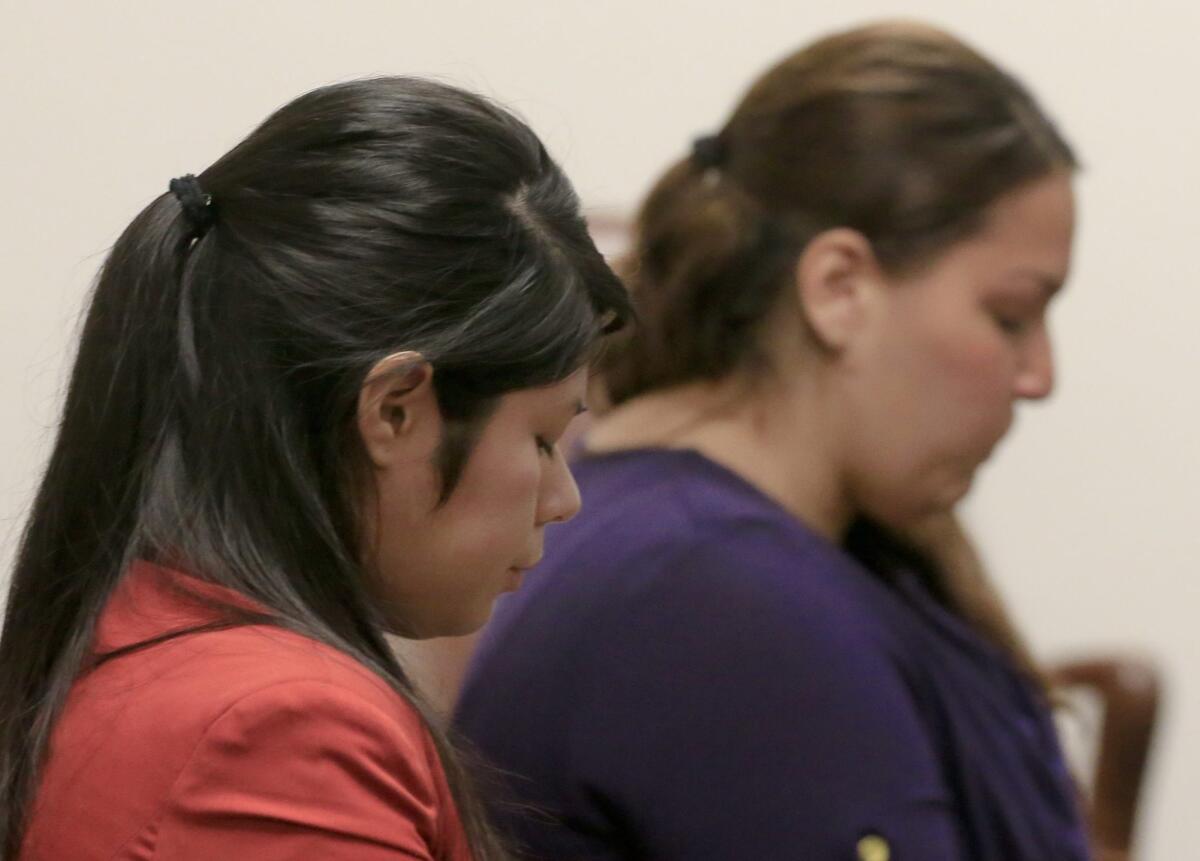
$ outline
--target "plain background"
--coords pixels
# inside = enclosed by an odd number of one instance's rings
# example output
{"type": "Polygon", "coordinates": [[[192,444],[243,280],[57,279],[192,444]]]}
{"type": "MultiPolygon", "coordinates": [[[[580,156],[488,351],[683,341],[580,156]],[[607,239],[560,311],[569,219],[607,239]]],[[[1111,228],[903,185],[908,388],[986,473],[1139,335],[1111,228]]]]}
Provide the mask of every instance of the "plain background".
{"type": "Polygon", "coordinates": [[[1025,409],[1016,430],[981,476],[966,508],[988,560],[1039,654],[1048,658],[1109,648],[1131,649],[1157,658],[1167,677],[1169,700],[1143,822],[1147,860],[1193,858],[1193,801],[1200,796],[1200,592],[1193,577],[1200,547],[1200,452],[1196,449],[1199,293],[1200,116],[1195,93],[1200,6],[1182,2],[908,0],[904,4],[845,0],[838,3],[495,0],[491,2],[229,2],[18,2],[0,0],[0,453],[0,569],[6,578],[19,529],[52,435],[79,310],[90,279],[119,230],[176,175],[201,170],[280,104],[316,85],[368,73],[428,74],[497,96],[525,116],[548,143],[593,209],[628,210],[663,166],[684,154],[693,136],[716,128],[749,80],[782,54],[832,29],[899,13],[941,25],[968,39],[1026,80],[1058,119],[1086,163],[1078,184],[1082,214],[1074,275],[1054,314],[1061,387],[1049,404],[1025,409]]]}

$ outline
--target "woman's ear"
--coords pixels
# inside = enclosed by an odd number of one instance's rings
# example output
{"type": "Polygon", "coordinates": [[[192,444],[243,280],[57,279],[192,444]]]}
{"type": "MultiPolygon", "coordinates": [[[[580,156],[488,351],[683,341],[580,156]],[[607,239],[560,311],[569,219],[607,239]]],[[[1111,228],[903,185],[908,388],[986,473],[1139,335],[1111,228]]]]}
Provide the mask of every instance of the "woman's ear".
{"type": "Polygon", "coordinates": [[[796,265],[794,288],[799,307],[812,334],[823,347],[835,353],[844,350],[867,321],[872,302],[882,283],[882,274],[869,241],[859,232],[846,228],[836,228],[819,233],[806,246],[796,265]]]}
{"type": "Polygon", "coordinates": [[[408,351],[390,355],[377,363],[368,374],[359,392],[357,412],[357,426],[367,455],[376,467],[382,468],[403,460],[428,457],[441,438],[441,415],[433,383],[433,369],[420,353],[408,351]]]}

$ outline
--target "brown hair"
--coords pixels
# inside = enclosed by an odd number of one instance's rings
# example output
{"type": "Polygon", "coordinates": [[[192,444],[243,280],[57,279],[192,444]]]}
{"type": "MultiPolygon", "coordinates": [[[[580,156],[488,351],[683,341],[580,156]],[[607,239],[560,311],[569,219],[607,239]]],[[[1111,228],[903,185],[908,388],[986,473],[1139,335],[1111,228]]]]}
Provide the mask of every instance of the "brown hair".
{"type": "Polygon", "coordinates": [[[608,394],[616,404],[643,392],[701,379],[719,379],[754,358],[758,324],[774,305],[805,245],[818,233],[834,227],[851,227],[868,238],[882,266],[895,271],[914,266],[977,229],[989,204],[1022,184],[1077,164],[1071,149],[1021,84],[953,36],[923,25],[885,22],[824,38],[777,63],[750,88],[723,129],[693,155],[672,166],[654,187],[639,212],[626,276],[641,320],[605,364],[608,394]]]}
{"type": "MultiPolygon", "coordinates": [[[[1078,163],[1071,149],[1027,90],[1015,79],[956,38],[926,25],[884,22],[829,36],[783,59],[752,86],[718,135],[698,141],[693,153],[670,168],[652,190],[639,213],[625,273],[641,323],[609,348],[604,364],[607,393],[615,405],[646,392],[700,380],[716,380],[760,364],[759,332],[808,241],[824,230],[847,226],[867,237],[882,267],[893,273],[912,269],[979,228],[989,205],[1006,192],[1078,163]]],[[[1036,677],[1036,671],[957,523],[950,519],[927,534],[894,538],[919,549],[934,575],[935,592],[1036,677]]]]}

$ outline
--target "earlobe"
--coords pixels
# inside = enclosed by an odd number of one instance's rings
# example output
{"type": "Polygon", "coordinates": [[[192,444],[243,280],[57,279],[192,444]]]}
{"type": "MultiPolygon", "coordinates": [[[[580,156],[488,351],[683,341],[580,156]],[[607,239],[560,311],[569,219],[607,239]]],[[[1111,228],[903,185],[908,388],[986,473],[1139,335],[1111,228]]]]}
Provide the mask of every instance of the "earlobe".
{"type": "Polygon", "coordinates": [[[438,439],[440,414],[433,385],[433,369],[421,354],[409,351],[390,355],[376,364],[368,374],[360,390],[357,411],[357,426],[367,455],[377,467],[383,467],[403,458],[422,452],[429,446],[428,439],[438,439]]]}
{"type": "Polygon", "coordinates": [[[870,294],[877,282],[880,271],[869,241],[859,232],[846,228],[837,228],[820,233],[809,242],[797,263],[795,271],[795,291],[799,306],[813,336],[826,349],[836,352],[844,350],[861,328],[866,316],[870,294]]]}

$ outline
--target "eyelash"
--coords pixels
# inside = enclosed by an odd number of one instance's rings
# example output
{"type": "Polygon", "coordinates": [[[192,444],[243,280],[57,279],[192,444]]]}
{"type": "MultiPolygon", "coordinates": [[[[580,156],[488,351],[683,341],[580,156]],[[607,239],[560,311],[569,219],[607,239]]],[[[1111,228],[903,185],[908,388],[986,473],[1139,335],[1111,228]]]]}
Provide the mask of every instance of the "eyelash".
{"type": "Polygon", "coordinates": [[[1008,319],[997,317],[996,321],[1001,330],[1009,334],[1019,334],[1024,326],[1022,321],[1008,319]]]}
{"type": "Polygon", "coordinates": [[[1016,318],[995,314],[994,313],[993,318],[998,327],[1005,333],[1009,335],[1016,336],[1022,334],[1029,325],[1029,321],[1021,318],[1016,318]]]}

